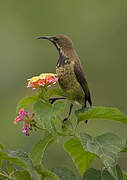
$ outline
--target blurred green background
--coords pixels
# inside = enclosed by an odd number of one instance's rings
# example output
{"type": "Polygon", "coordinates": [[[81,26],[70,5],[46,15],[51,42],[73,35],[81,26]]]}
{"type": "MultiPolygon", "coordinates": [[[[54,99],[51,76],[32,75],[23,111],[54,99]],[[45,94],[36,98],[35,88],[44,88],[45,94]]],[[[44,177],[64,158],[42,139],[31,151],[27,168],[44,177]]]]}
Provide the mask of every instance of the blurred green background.
{"type": "MultiPolygon", "coordinates": [[[[0,118],[0,142],[12,149],[17,149],[21,148],[28,152],[43,134],[35,132],[29,137],[25,137],[21,132],[18,126],[13,125],[13,120],[15,116],[15,108],[18,101],[23,97],[31,94],[31,89],[26,89],[27,79],[34,75],[38,75],[43,72],[55,72],[55,67],[58,57],[57,51],[53,45],[47,41],[36,40],[37,37],[44,35],[65,34],[69,35],[80,58],[88,81],[92,96],[93,104],[98,105],[117,107],[118,108],[127,115],[127,61],[127,0],[108,0],[104,1],[100,0],[80,0],[76,1],[72,0],[67,1],[53,0],[37,0],[24,0],[20,1],[14,0],[0,0],[0,83],[0,118]]],[[[85,129],[88,132],[92,135],[98,135],[105,132],[114,132],[124,137],[127,137],[127,128],[121,124],[102,120],[95,121],[91,120],[85,129]]],[[[72,165],[72,162],[66,153],[63,152],[62,146],[54,144],[46,153],[45,160],[47,166],[52,167],[56,165],[60,165],[67,164],[72,165]]],[[[121,165],[125,170],[127,167],[127,158],[123,155],[120,159],[121,165]]]]}

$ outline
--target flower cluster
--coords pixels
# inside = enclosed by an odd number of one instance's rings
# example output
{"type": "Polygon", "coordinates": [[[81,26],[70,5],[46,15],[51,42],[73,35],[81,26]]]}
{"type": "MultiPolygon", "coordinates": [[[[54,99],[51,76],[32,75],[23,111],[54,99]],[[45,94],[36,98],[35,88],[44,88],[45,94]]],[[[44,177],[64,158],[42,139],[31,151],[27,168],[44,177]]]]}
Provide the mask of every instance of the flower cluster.
{"type": "Polygon", "coordinates": [[[40,76],[36,76],[31,78],[32,79],[28,79],[28,87],[27,85],[28,89],[30,86],[32,89],[36,89],[42,87],[42,86],[45,87],[43,86],[49,87],[54,84],[56,84],[57,80],[58,80],[56,76],[56,74],[48,73],[42,73],[44,74],[40,74],[40,76]]]}
{"type": "Polygon", "coordinates": [[[23,110],[25,109],[20,109],[19,114],[15,119],[14,122],[14,124],[17,124],[17,122],[22,121],[23,123],[23,125],[21,129],[23,133],[27,136],[29,136],[29,131],[32,130],[31,122],[33,119],[34,115],[33,113],[31,117],[29,114],[29,112],[25,111],[23,110]]]}

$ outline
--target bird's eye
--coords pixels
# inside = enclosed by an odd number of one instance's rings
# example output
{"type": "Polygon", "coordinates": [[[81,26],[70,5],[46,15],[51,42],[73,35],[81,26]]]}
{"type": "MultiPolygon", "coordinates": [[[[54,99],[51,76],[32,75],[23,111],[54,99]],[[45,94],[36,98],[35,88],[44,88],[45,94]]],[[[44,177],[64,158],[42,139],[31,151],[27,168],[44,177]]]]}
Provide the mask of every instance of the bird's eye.
{"type": "Polygon", "coordinates": [[[57,41],[60,40],[56,37],[52,38],[55,40],[53,41],[57,41]]]}

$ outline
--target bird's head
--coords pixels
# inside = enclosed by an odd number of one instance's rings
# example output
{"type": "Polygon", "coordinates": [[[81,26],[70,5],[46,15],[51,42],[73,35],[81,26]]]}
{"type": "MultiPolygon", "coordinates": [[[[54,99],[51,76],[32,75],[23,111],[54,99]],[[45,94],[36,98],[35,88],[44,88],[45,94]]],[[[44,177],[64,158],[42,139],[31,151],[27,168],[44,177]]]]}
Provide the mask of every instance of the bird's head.
{"type": "Polygon", "coordinates": [[[72,42],[71,40],[68,36],[61,34],[53,36],[46,36],[37,38],[40,39],[46,39],[52,42],[56,47],[59,52],[66,55],[69,50],[73,49],[72,42]]]}

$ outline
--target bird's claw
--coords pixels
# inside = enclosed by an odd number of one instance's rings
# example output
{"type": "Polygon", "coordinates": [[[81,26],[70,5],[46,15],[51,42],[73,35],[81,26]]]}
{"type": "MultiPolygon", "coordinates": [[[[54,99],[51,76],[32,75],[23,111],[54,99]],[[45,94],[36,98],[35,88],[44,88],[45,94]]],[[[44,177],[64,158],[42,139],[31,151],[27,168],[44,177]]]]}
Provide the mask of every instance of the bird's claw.
{"type": "Polygon", "coordinates": [[[68,118],[64,118],[62,125],[62,129],[66,129],[67,127],[68,122],[68,118]]]}
{"type": "Polygon", "coordinates": [[[55,100],[54,98],[50,98],[49,101],[50,104],[52,104],[56,101],[55,100]]]}
{"type": "Polygon", "coordinates": [[[65,118],[63,121],[64,124],[68,119],[69,118],[65,118]]]}
{"type": "Polygon", "coordinates": [[[84,120],[84,121],[87,125],[88,121],[88,120],[84,120]]]}

